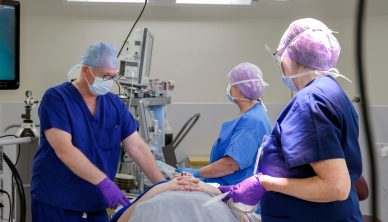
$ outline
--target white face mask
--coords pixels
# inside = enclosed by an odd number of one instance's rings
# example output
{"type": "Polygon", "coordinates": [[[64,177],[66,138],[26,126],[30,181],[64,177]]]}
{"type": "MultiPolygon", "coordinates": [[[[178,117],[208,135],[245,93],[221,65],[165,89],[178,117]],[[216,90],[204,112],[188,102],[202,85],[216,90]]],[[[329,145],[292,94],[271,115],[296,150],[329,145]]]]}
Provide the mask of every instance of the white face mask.
{"type": "Polygon", "coordinates": [[[99,77],[95,77],[90,68],[89,66],[89,72],[93,75],[94,79],[94,81],[92,85],[90,85],[90,84],[87,79],[86,79],[89,85],[89,88],[90,90],[95,96],[104,95],[111,91],[113,84],[113,80],[104,80],[104,79],[99,77]]]}

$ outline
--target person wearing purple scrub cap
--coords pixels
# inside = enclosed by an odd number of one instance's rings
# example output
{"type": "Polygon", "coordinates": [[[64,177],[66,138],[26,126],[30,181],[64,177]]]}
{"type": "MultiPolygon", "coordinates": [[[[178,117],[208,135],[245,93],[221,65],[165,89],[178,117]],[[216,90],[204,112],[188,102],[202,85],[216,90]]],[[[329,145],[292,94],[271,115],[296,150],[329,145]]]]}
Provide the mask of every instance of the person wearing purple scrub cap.
{"type": "Polygon", "coordinates": [[[261,70],[256,65],[249,63],[245,62],[238,65],[232,69],[228,76],[229,81],[231,86],[235,86],[246,98],[252,100],[256,100],[260,98],[265,89],[268,85],[263,79],[263,75],[261,70]]]}
{"type": "Polygon", "coordinates": [[[340,51],[340,46],[332,31],[324,24],[316,19],[308,18],[293,21],[282,37],[277,51],[273,55],[281,70],[282,78],[285,85],[294,91],[298,91],[281,112],[270,135],[264,138],[257,160],[259,173],[236,185],[218,187],[223,192],[229,192],[227,198],[232,198],[233,202],[254,205],[260,201],[261,207],[261,217],[263,222],[288,221],[306,222],[311,221],[323,222],[332,221],[363,221],[354,184],[360,178],[362,171],[362,161],[358,138],[359,131],[357,114],[351,102],[335,78],[341,75],[334,69],[337,63],[340,51]]]}
{"type": "Polygon", "coordinates": [[[236,118],[223,124],[218,138],[213,145],[210,157],[210,165],[198,169],[188,168],[179,168],[175,170],[178,172],[190,172],[194,177],[204,178],[204,182],[211,182],[226,185],[236,184],[251,176],[253,173],[256,154],[264,136],[270,133],[271,129],[270,122],[265,107],[260,98],[265,88],[268,84],[264,82],[262,72],[256,65],[249,63],[241,63],[232,69],[228,75],[229,82],[226,93],[229,100],[238,106],[240,111],[236,118]]]}
{"type": "Polygon", "coordinates": [[[337,63],[341,49],[338,41],[333,34],[333,31],[320,21],[312,18],[307,18],[305,19],[297,20],[292,23],[283,35],[282,39],[281,39],[277,50],[279,54],[285,56],[301,65],[319,70],[324,71],[334,68],[337,63]]]}

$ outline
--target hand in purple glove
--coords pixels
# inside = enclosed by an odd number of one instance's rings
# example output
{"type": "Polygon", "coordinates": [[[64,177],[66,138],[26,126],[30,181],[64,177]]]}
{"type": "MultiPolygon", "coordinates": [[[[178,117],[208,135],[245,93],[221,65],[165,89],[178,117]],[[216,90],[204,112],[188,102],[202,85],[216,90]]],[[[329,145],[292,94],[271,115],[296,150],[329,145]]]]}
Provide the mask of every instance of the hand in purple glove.
{"type": "Polygon", "coordinates": [[[105,179],[100,182],[97,186],[100,190],[108,203],[109,207],[111,208],[115,208],[120,204],[124,206],[126,206],[130,204],[130,202],[126,196],[123,193],[117,186],[117,185],[112,182],[107,176],[105,179]]]}
{"type": "Polygon", "coordinates": [[[241,203],[249,205],[254,205],[258,203],[266,191],[262,185],[259,179],[260,175],[262,174],[258,174],[246,179],[238,184],[234,185],[226,186],[220,186],[219,189],[222,193],[229,192],[227,199],[232,198],[235,203],[241,203]]]}

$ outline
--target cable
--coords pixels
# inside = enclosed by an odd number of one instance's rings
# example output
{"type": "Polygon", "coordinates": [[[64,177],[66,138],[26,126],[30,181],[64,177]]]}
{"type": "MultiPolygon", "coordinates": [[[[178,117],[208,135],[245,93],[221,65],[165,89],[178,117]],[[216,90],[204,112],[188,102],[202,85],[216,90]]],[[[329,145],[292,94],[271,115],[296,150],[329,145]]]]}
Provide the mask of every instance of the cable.
{"type": "Polygon", "coordinates": [[[124,48],[125,44],[133,30],[136,25],[138,21],[141,17],[147,5],[147,1],[149,0],[145,0],[145,2],[141,11],[138,17],[132,27],[125,40],[120,50],[119,49],[119,54],[118,52],[117,57],[119,57],[119,55],[120,55],[123,48],[124,48]]]}
{"type": "Polygon", "coordinates": [[[374,144],[371,131],[369,115],[368,110],[369,101],[368,100],[366,87],[364,77],[363,54],[363,34],[364,22],[365,0],[359,0],[358,2],[356,24],[356,66],[358,77],[358,87],[360,91],[361,103],[360,102],[365,131],[367,144],[367,148],[370,166],[371,184],[371,206],[373,221],[377,221],[377,218],[379,214],[378,211],[379,211],[377,202],[378,192],[377,183],[378,185],[378,179],[376,175],[376,171],[377,169],[376,165],[376,161],[373,150],[374,144]]]}
{"type": "Polygon", "coordinates": [[[15,178],[16,185],[18,189],[20,205],[20,222],[25,222],[26,218],[26,203],[24,190],[22,181],[18,172],[15,166],[5,153],[3,153],[3,158],[5,162],[6,162],[12,173],[13,174],[13,178],[15,178]]]}
{"type": "Polygon", "coordinates": [[[10,206],[9,212],[9,216],[8,221],[10,222],[11,220],[12,211],[11,204],[12,206],[11,201],[11,199],[9,193],[7,191],[0,189],[0,193],[3,193],[7,195],[9,202],[9,208],[10,206]]]}
{"type": "Polygon", "coordinates": [[[12,136],[16,138],[18,137],[15,135],[2,135],[4,136],[0,136],[0,138],[3,138],[12,136]]]}
{"type": "MultiPolygon", "coordinates": [[[[134,28],[141,17],[147,5],[148,0],[145,0],[145,2],[141,11],[135,22],[132,26],[121,47],[117,55],[117,59],[119,57],[125,45],[125,44],[127,41],[134,28]]],[[[117,86],[118,84],[119,96],[121,93],[121,88],[120,84],[116,81],[117,86]]]]}
{"type": "Polygon", "coordinates": [[[119,92],[119,95],[121,95],[121,88],[119,83],[117,82],[119,81],[115,81],[116,85],[117,84],[119,92]]]}
{"type": "Polygon", "coordinates": [[[20,157],[21,149],[20,144],[18,144],[17,147],[17,155],[16,160],[14,165],[17,166],[18,161],[20,157]]]}
{"type": "MultiPolygon", "coordinates": [[[[12,204],[12,209],[14,209],[15,201],[15,193],[14,182],[14,178],[12,173],[11,180],[12,185],[11,188],[11,192],[12,196],[11,194],[12,204]]],[[[14,215],[13,213],[12,216],[14,215]]]]}

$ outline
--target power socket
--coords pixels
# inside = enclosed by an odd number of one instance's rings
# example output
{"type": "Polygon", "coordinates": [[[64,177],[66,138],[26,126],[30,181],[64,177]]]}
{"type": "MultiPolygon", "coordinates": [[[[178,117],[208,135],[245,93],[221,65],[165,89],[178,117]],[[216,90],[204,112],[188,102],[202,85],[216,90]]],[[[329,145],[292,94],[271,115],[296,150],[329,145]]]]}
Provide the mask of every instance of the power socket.
{"type": "Polygon", "coordinates": [[[380,154],[381,157],[383,158],[387,158],[388,156],[388,143],[376,143],[377,149],[380,154]]]}

